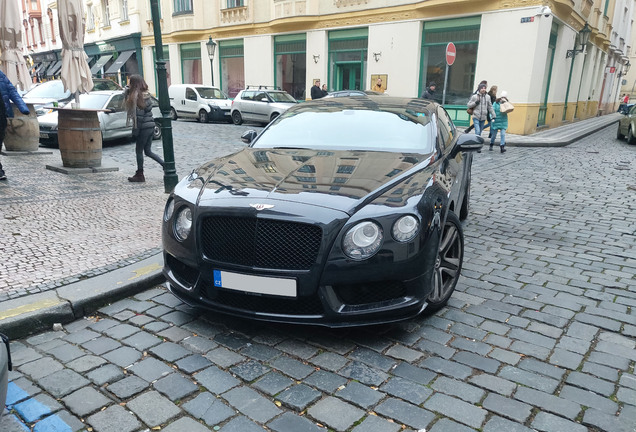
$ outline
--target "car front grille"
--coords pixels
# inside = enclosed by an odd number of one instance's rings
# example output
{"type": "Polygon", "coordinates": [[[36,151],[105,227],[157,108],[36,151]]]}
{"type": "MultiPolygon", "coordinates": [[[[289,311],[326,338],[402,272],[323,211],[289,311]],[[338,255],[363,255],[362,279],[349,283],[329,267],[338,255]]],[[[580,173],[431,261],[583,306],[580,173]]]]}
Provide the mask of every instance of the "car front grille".
{"type": "Polygon", "coordinates": [[[203,253],[209,259],[223,263],[270,269],[307,270],[315,263],[319,251],[322,235],[322,230],[319,226],[301,223],[254,218],[213,216],[203,219],[201,234],[203,253]]]}

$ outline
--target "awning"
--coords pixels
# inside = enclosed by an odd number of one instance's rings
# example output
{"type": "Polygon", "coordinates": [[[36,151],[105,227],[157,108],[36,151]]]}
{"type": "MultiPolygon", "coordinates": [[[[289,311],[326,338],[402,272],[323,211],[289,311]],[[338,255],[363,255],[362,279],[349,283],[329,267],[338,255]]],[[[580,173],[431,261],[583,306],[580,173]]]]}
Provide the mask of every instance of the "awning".
{"type": "Polygon", "coordinates": [[[46,76],[52,76],[59,71],[60,67],[61,69],[62,62],[63,61],[59,60],[52,66],[48,68],[46,72],[46,76]]]}
{"type": "Polygon", "coordinates": [[[100,69],[112,58],[112,54],[105,54],[107,55],[102,55],[90,69],[92,74],[98,73],[100,69]]]}
{"type": "Polygon", "coordinates": [[[39,73],[46,68],[49,64],[48,62],[39,62],[35,67],[34,75],[39,73]]]}
{"type": "Polygon", "coordinates": [[[136,52],[134,51],[125,51],[120,53],[118,57],[112,65],[105,72],[105,74],[114,74],[118,72],[126,61],[136,52]]]}

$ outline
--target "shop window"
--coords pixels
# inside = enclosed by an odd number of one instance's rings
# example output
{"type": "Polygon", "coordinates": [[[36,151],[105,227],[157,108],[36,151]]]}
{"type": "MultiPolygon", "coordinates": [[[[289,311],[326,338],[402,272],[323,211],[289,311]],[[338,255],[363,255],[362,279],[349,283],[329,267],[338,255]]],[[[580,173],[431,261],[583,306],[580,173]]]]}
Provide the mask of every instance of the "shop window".
{"type": "Polygon", "coordinates": [[[219,57],[221,72],[221,88],[230,98],[234,98],[240,90],[245,89],[244,70],[244,60],[243,39],[239,40],[221,41],[219,45],[219,57]]]}
{"type": "Polygon", "coordinates": [[[281,88],[297,99],[305,100],[306,74],[306,45],[305,34],[300,35],[291,35],[279,36],[275,38],[275,85],[281,88]]]}
{"type": "Polygon", "coordinates": [[[183,83],[192,84],[203,84],[202,77],[201,50],[201,46],[197,43],[192,44],[184,44],[180,45],[181,55],[182,77],[183,83]]]}
{"type": "Polygon", "coordinates": [[[436,83],[435,101],[441,104],[444,90],[446,84],[446,105],[465,105],[473,92],[475,83],[481,79],[475,75],[481,17],[470,17],[457,19],[428,22],[424,23],[421,63],[419,94],[423,93],[431,81],[436,83]],[[446,47],[449,42],[454,42],[457,51],[456,62],[449,68],[448,81],[445,84],[446,56],[446,47]]]}

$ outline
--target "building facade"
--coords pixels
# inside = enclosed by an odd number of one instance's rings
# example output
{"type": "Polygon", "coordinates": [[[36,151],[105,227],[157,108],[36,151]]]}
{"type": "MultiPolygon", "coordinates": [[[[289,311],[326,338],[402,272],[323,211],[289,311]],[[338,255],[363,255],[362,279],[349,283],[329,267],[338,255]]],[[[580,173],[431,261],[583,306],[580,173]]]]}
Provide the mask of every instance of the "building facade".
{"type": "MultiPolygon", "coordinates": [[[[622,84],[628,79],[624,66],[632,49],[633,0],[484,0],[428,1],[378,0],[156,0],[169,84],[184,83],[213,84],[232,96],[247,86],[267,85],[283,88],[299,100],[308,99],[312,83],[318,78],[332,91],[351,88],[368,89],[380,78],[387,93],[394,96],[418,97],[431,81],[436,83],[436,101],[442,102],[458,125],[469,125],[466,102],[481,79],[506,91],[516,110],[510,114],[509,133],[530,134],[540,129],[616,111],[622,84]],[[455,63],[447,68],[446,53],[450,41],[456,48],[455,63]],[[206,43],[211,39],[217,44],[214,56],[209,58],[206,43]]],[[[151,0],[85,0],[87,25],[86,50],[97,73],[117,72],[119,80],[131,73],[140,72],[156,93],[155,44],[151,0]],[[120,69],[113,65],[123,54],[127,58],[120,69]]],[[[55,14],[55,2],[46,8],[55,14]]]]}

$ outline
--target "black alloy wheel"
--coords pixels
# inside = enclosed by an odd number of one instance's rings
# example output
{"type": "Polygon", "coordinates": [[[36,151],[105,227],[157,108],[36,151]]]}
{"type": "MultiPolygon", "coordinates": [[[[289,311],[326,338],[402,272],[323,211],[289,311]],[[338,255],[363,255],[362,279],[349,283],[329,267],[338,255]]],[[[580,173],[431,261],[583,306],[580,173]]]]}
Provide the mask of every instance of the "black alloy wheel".
{"type": "Polygon", "coordinates": [[[464,244],[464,238],[462,226],[458,218],[454,213],[449,211],[444,225],[434,269],[433,282],[433,290],[427,299],[428,306],[425,311],[434,312],[445,306],[454,291],[460,275],[463,260],[464,244]]]}
{"type": "Polygon", "coordinates": [[[243,122],[242,117],[239,111],[237,110],[238,111],[234,111],[231,116],[232,118],[233,123],[236,125],[241,125],[243,122]]]}
{"type": "Polygon", "coordinates": [[[172,107],[170,111],[171,120],[176,121],[178,117],[176,111],[172,107]]]}
{"type": "Polygon", "coordinates": [[[202,123],[206,123],[207,121],[207,112],[203,109],[199,110],[198,121],[202,123]]]}
{"type": "Polygon", "coordinates": [[[157,140],[161,139],[162,135],[162,133],[161,124],[157,121],[155,121],[155,124],[153,132],[153,140],[157,140]]]}
{"type": "Polygon", "coordinates": [[[624,136],[621,132],[621,128],[620,121],[618,125],[617,135],[617,139],[622,140],[625,138],[625,134],[624,136]]]}

